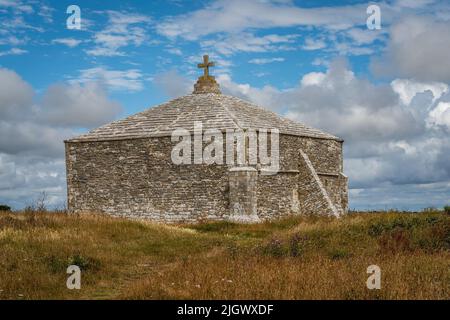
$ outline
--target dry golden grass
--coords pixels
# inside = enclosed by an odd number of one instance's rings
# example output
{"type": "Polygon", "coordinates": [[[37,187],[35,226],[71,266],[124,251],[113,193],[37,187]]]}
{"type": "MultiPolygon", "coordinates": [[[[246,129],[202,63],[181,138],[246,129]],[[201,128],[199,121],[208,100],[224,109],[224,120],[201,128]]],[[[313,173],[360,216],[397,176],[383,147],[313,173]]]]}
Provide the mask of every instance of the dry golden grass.
{"type": "Polygon", "coordinates": [[[320,217],[290,217],[279,221],[250,225],[243,225],[221,222],[171,226],[112,218],[100,215],[68,215],[61,213],[5,213],[0,213],[0,299],[249,299],[450,299],[450,216],[440,212],[413,214],[393,213],[352,214],[340,219],[320,217]],[[82,270],[82,290],[67,290],[66,285],[66,267],[71,264],[78,264],[82,270]],[[367,267],[373,264],[380,266],[382,273],[382,290],[366,289],[367,267]]]}

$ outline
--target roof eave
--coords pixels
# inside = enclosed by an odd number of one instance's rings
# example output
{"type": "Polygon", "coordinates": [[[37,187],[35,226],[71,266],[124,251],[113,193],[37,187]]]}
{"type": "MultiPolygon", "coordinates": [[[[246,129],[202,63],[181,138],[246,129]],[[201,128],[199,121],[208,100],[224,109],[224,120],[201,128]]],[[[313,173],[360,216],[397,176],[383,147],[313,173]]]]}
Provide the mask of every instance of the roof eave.
{"type": "MultiPolygon", "coordinates": [[[[95,142],[104,142],[117,141],[132,140],[143,139],[154,138],[171,137],[171,135],[165,133],[163,134],[146,135],[140,136],[131,136],[115,137],[93,138],[87,138],[77,137],[69,139],[64,140],[64,143],[72,143],[95,142]]],[[[280,135],[295,136],[295,137],[308,138],[322,140],[332,140],[343,143],[345,141],[338,137],[332,136],[328,137],[324,137],[308,135],[301,135],[289,133],[280,132],[280,135]]],[[[225,129],[221,132],[225,133],[225,129]]]]}

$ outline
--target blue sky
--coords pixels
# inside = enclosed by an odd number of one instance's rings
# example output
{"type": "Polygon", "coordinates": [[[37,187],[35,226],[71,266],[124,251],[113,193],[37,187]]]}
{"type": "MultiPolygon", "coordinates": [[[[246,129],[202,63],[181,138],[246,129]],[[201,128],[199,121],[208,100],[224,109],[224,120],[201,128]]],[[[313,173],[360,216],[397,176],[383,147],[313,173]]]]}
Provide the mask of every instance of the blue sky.
{"type": "Polygon", "coordinates": [[[65,176],[63,139],[190,92],[194,81],[201,72],[196,67],[203,54],[209,54],[218,66],[212,70],[224,92],[252,101],[293,119],[335,134],[345,139],[345,170],[350,180],[350,207],[358,209],[379,209],[392,208],[413,210],[450,203],[450,96],[448,86],[450,82],[450,4],[446,1],[422,0],[364,1],[217,0],[207,1],[24,1],[0,0],[0,167],[0,202],[20,208],[36,199],[41,191],[47,191],[49,204],[56,206],[65,202],[65,176]],[[379,5],[381,15],[381,30],[369,30],[366,24],[369,4],[379,5]],[[67,29],[67,7],[74,4],[81,8],[81,30],[67,29]]]}

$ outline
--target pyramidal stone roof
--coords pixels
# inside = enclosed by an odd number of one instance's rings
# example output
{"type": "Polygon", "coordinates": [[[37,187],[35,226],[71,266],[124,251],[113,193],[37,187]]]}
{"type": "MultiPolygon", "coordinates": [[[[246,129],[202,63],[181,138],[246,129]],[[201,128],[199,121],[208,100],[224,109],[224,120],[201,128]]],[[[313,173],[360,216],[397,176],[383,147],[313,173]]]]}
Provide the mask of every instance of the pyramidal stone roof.
{"type": "Polygon", "coordinates": [[[193,94],[183,96],[128,117],[108,124],[67,141],[72,142],[105,141],[170,136],[175,129],[184,129],[194,132],[194,121],[201,121],[203,130],[212,129],[223,131],[230,129],[277,129],[282,134],[343,141],[335,136],[282,117],[275,113],[238,98],[221,94],[220,89],[213,76],[209,75],[208,69],[215,64],[208,61],[208,56],[204,56],[204,63],[197,65],[205,70],[204,75],[197,80],[193,94]]]}

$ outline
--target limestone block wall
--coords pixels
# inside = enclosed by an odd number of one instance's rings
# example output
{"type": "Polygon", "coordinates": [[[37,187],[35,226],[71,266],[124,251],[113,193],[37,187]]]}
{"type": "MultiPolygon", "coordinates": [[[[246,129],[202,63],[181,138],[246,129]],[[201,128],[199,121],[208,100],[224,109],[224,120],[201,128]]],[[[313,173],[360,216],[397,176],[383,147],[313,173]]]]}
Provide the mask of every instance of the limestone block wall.
{"type": "Polygon", "coordinates": [[[293,170],[298,170],[300,175],[298,183],[299,187],[299,192],[302,196],[299,201],[303,206],[302,211],[315,212],[314,206],[304,205],[307,203],[317,201],[313,195],[307,196],[309,193],[314,194],[318,189],[312,188],[310,179],[305,180],[303,168],[306,166],[300,154],[300,150],[304,152],[307,156],[319,177],[323,186],[332,202],[337,208],[338,211],[347,212],[348,202],[348,182],[346,177],[342,174],[343,170],[343,154],[342,149],[343,143],[340,141],[285,135],[280,135],[280,151],[281,169],[286,171],[293,170]],[[312,201],[313,197],[316,200],[312,201]]]}
{"type": "MultiPolygon", "coordinates": [[[[101,211],[112,215],[136,218],[147,218],[158,221],[170,222],[227,219],[230,213],[230,186],[229,165],[174,165],[171,159],[171,151],[175,143],[171,143],[170,136],[129,140],[86,142],[66,142],[66,157],[69,210],[74,212],[89,211],[101,211]]],[[[266,175],[258,174],[256,183],[257,213],[262,220],[295,213],[330,213],[329,204],[317,184],[300,153],[302,149],[317,173],[322,185],[335,207],[344,210],[347,206],[347,179],[342,174],[342,143],[334,140],[316,139],[285,135],[280,135],[280,172],[275,175],[266,175]]]]}
{"type": "Polygon", "coordinates": [[[258,216],[262,219],[271,219],[282,216],[298,213],[298,205],[296,199],[298,199],[298,193],[301,188],[299,185],[298,172],[292,171],[294,172],[281,172],[276,175],[260,175],[258,181],[258,216]]]}
{"type": "Polygon", "coordinates": [[[343,212],[348,212],[348,194],[347,190],[348,180],[346,176],[342,174],[336,175],[319,175],[323,185],[330,197],[332,201],[337,207],[337,208],[343,212]]]}
{"type": "Polygon", "coordinates": [[[196,221],[204,219],[219,219],[224,215],[228,215],[228,168],[224,166],[196,165],[174,165],[170,157],[173,144],[169,137],[157,138],[96,142],[66,143],[67,174],[68,192],[68,209],[75,212],[86,211],[101,211],[112,215],[136,218],[148,218],[153,220],[169,222],[180,221],[196,221]]]}
{"type": "Polygon", "coordinates": [[[331,173],[338,174],[343,171],[342,146],[342,142],[340,141],[314,138],[302,137],[287,135],[280,135],[280,157],[283,171],[293,169],[298,170],[299,160],[298,162],[299,155],[298,151],[303,150],[309,157],[314,167],[318,173],[331,173]]]}

